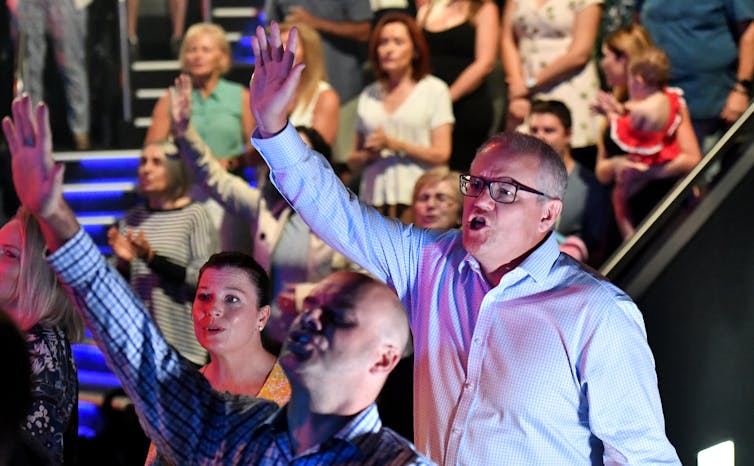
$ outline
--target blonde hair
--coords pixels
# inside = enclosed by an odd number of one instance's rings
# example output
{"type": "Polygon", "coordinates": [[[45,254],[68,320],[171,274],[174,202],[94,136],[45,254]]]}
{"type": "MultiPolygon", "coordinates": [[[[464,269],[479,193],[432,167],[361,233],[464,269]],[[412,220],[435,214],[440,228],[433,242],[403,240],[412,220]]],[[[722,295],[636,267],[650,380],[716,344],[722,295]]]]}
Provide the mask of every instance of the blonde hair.
{"type": "Polygon", "coordinates": [[[320,35],[316,30],[305,24],[299,23],[281,23],[279,26],[281,33],[288,32],[294,27],[298,30],[299,46],[303,53],[303,61],[306,66],[303,71],[298,88],[298,95],[297,100],[304,105],[308,105],[315,95],[320,81],[327,81],[324,54],[320,35]]]}
{"type": "MultiPolygon", "coordinates": [[[[649,48],[653,47],[653,43],[647,30],[639,24],[631,24],[618,29],[606,37],[603,41],[604,45],[619,58],[625,58],[628,62],[636,55],[649,48]]],[[[613,95],[620,101],[625,101],[628,97],[627,89],[625,85],[613,87],[613,95]]]]}
{"type": "MultiPolygon", "coordinates": [[[[415,183],[412,198],[412,207],[406,210],[400,218],[406,224],[414,222],[414,207],[421,190],[428,186],[433,186],[448,181],[452,182],[453,186],[458,186],[460,174],[460,172],[451,170],[446,166],[442,165],[431,168],[419,177],[415,183]]],[[[458,188],[453,190],[454,197],[453,199],[458,207],[458,220],[460,223],[461,212],[463,204],[463,197],[458,188]]]]}
{"type": "Polygon", "coordinates": [[[36,219],[26,208],[21,207],[15,217],[19,221],[21,238],[20,270],[16,289],[19,312],[25,314],[28,320],[49,326],[56,326],[61,328],[72,342],[80,340],[83,335],[83,321],[74,308],[73,303],[45,258],[46,250],[44,238],[40,226],[36,219]]]}
{"type": "MultiPolygon", "coordinates": [[[[415,202],[419,194],[424,187],[430,185],[435,185],[445,181],[451,181],[458,185],[460,174],[461,173],[451,170],[446,166],[442,166],[437,166],[427,171],[418,178],[414,186],[412,201],[415,202]]],[[[463,203],[463,198],[459,189],[454,192],[457,194],[456,201],[461,204],[463,203]]]]}
{"type": "Polygon", "coordinates": [[[221,75],[224,75],[230,68],[232,64],[230,46],[227,40],[225,30],[218,25],[211,23],[197,23],[188,28],[184,36],[181,46],[179,56],[180,66],[183,71],[187,71],[188,67],[186,55],[189,44],[195,39],[204,34],[211,36],[220,51],[222,56],[219,69],[221,75]]]}
{"type": "Polygon", "coordinates": [[[660,89],[667,85],[670,75],[670,63],[667,54],[661,50],[654,47],[649,48],[640,52],[631,58],[629,62],[629,74],[632,76],[638,76],[642,78],[646,85],[655,88],[660,89]]]}

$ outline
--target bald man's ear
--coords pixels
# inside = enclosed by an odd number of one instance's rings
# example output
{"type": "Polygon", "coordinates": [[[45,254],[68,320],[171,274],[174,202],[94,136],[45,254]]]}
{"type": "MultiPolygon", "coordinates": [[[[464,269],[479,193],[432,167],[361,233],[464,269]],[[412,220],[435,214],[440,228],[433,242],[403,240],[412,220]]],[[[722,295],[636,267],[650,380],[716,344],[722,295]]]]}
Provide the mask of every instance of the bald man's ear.
{"type": "Polygon", "coordinates": [[[539,231],[543,233],[554,229],[562,210],[563,205],[561,200],[557,199],[549,199],[542,205],[542,216],[540,220],[539,231]]]}
{"type": "Polygon", "coordinates": [[[370,373],[388,375],[393,370],[400,360],[402,356],[402,352],[396,346],[385,344],[380,349],[379,356],[370,369],[370,373]]]}

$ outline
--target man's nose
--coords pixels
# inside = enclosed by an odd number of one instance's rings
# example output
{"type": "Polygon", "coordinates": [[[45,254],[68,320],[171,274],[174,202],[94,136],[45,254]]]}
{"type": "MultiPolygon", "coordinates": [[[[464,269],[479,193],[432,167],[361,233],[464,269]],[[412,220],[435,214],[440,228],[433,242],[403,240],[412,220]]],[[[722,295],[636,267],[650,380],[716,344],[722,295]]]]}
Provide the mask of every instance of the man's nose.
{"type": "Polygon", "coordinates": [[[302,320],[302,324],[305,329],[316,331],[318,332],[321,331],[322,327],[321,321],[322,311],[319,307],[310,309],[304,311],[301,317],[302,320]]]}

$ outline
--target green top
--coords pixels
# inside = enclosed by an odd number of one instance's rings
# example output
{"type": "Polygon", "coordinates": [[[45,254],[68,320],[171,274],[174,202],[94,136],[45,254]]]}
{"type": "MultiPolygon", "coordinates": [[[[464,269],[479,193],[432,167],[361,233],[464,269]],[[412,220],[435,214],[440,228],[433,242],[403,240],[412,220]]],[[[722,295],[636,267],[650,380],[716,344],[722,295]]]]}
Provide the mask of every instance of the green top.
{"type": "Polygon", "coordinates": [[[243,132],[242,116],[241,107],[247,102],[242,102],[241,93],[243,87],[237,83],[221,78],[212,93],[205,99],[197,89],[192,91],[192,113],[190,122],[211,149],[213,154],[218,158],[229,158],[237,156],[244,152],[246,143],[243,132]]]}

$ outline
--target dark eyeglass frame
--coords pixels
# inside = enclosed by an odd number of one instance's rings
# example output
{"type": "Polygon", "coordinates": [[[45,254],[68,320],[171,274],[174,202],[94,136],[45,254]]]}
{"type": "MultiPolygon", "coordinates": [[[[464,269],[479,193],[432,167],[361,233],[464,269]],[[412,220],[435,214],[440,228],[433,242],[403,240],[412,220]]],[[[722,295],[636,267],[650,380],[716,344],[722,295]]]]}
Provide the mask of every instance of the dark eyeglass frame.
{"type": "Polygon", "coordinates": [[[459,176],[459,189],[462,195],[469,197],[478,197],[481,195],[483,188],[475,195],[469,193],[468,188],[472,181],[477,180],[481,180],[488,189],[490,196],[494,201],[505,204],[509,204],[515,202],[519,190],[527,192],[553,200],[559,200],[560,198],[549,195],[521,183],[512,178],[508,178],[497,180],[488,180],[468,174],[464,174],[459,176]],[[496,198],[493,194],[493,185],[498,183],[513,186],[515,189],[511,201],[503,201],[496,198]]]}

